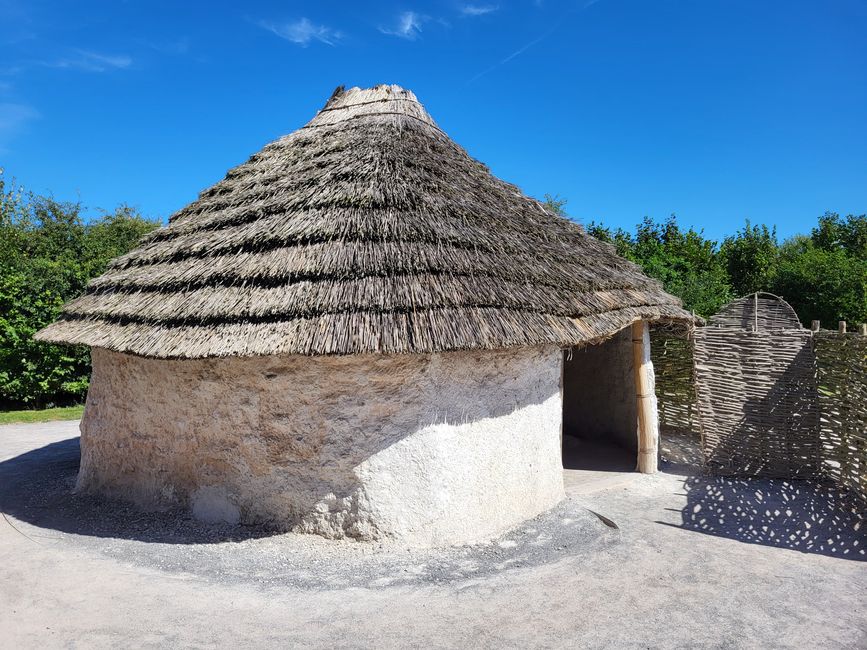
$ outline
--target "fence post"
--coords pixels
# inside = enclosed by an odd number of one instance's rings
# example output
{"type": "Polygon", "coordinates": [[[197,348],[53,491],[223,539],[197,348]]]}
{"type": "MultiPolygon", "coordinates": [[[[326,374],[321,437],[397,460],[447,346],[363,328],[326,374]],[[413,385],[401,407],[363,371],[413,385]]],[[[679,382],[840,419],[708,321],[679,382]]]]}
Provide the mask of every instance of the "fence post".
{"type": "Polygon", "coordinates": [[[758,291],[754,295],[754,331],[758,332],[758,291]]]}
{"type": "Polygon", "coordinates": [[[658,419],[655,400],[653,367],[650,356],[650,348],[649,329],[647,323],[642,320],[632,324],[633,366],[638,415],[638,471],[642,473],[655,473],[657,469],[658,441],[658,419]]]}
{"type": "Polygon", "coordinates": [[[867,336],[867,323],[861,323],[859,327],[859,331],[860,335],[865,336],[867,336]]]}
{"type": "Polygon", "coordinates": [[[847,326],[846,321],[839,321],[838,325],[840,334],[846,334],[847,330],[847,326]]]}
{"type": "Polygon", "coordinates": [[[814,332],[818,332],[820,329],[820,321],[818,320],[812,320],[811,325],[811,331],[814,332]]]}

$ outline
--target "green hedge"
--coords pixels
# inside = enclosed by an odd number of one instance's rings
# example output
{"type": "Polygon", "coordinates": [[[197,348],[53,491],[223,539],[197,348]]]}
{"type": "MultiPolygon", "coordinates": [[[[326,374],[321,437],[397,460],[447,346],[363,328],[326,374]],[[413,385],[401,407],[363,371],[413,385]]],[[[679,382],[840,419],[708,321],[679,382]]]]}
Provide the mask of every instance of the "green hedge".
{"type": "Polygon", "coordinates": [[[682,298],[684,306],[707,318],[732,299],[758,291],[767,291],[781,296],[790,303],[806,327],[814,318],[833,329],[841,319],[854,324],[867,322],[867,215],[850,215],[844,218],[833,212],[821,216],[810,235],[797,235],[779,244],[774,229],[747,223],[744,228],[720,243],[708,239],[694,229],[682,230],[673,216],[660,224],[646,217],[633,234],[622,229],[611,230],[600,224],[591,223],[587,230],[595,236],[613,244],[621,255],[639,264],[647,274],[660,280],[669,292],[682,298]]]}
{"type": "Polygon", "coordinates": [[[51,198],[32,195],[9,187],[0,176],[0,408],[25,407],[36,408],[80,402],[86,393],[90,370],[88,349],[44,344],[32,340],[33,334],[56,318],[63,303],[83,292],[89,279],[102,272],[108,261],[132,248],[143,235],[159,225],[158,221],[143,218],[127,205],[86,221],[80,204],[59,202],[51,198]]]}

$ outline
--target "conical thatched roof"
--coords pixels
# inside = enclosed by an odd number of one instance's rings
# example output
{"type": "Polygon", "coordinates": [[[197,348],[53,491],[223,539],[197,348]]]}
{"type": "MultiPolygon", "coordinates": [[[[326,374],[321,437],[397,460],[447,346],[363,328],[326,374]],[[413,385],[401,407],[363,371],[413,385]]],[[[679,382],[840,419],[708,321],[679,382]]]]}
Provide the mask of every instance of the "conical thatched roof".
{"type": "Polygon", "coordinates": [[[152,357],[173,358],[284,354],[347,354],[373,352],[423,352],[552,344],[570,346],[605,337],[636,320],[691,320],[675,298],[573,222],[553,214],[509,184],[502,182],[443,134],[412,93],[393,85],[337,92],[305,127],[272,143],[172,217],[168,225],[147,236],[135,250],[113,261],[105,273],[91,282],[85,295],[65,305],[60,320],[38,333],[39,340],[93,346],[152,357]]]}

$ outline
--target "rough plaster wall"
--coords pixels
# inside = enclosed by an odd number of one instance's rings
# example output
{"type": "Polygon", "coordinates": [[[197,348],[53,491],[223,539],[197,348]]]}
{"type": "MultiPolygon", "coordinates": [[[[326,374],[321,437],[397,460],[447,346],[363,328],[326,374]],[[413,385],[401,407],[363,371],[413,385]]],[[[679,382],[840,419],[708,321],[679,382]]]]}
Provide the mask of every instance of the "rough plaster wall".
{"type": "Polygon", "coordinates": [[[93,349],[93,376],[82,426],[82,464],[77,487],[132,499],[147,506],[183,502],[202,520],[268,522],[284,528],[334,537],[350,536],[366,539],[392,537],[419,544],[461,543],[490,536],[553,506],[563,495],[560,447],[561,401],[559,392],[561,353],[554,347],[494,352],[466,352],[428,355],[340,357],[274,357],[186,361],[153,360],[93,349]]]}
{"type": "Polygon", "coordinates": [[[593,440],[610,441],[626,449],[637,452],[637,404],[635,391],[631,336],[631,328],[626,328],[605,342],[572,351],[571,360],[567,351],[564,363],[563,391],[564,411],[564,434],[593,440]]]}

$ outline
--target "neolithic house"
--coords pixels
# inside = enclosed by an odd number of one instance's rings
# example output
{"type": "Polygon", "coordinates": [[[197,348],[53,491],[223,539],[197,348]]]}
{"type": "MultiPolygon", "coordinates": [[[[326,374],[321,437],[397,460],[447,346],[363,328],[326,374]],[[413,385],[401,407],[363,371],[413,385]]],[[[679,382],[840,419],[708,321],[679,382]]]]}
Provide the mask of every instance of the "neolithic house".
{"type": "Polygon", "coordinates": [[[393,85],[337,91],[310,123],[265,147],[111,265],[38,339],[92,347],[93,375],[82,425],[82,463],[77,487],[146,502],[185,504],[203,519],[271,523],[284,528],[335,537],[396,538],[420,544],[457,543],[492,535],[553,506],[562,497],[561,428],[622,437],[650,470],[655,462],[652,379],[646,363],[646,322],[691,319],[675,300],[612,249],[497,178],[444,134],[412,93],[393,85]]]}

